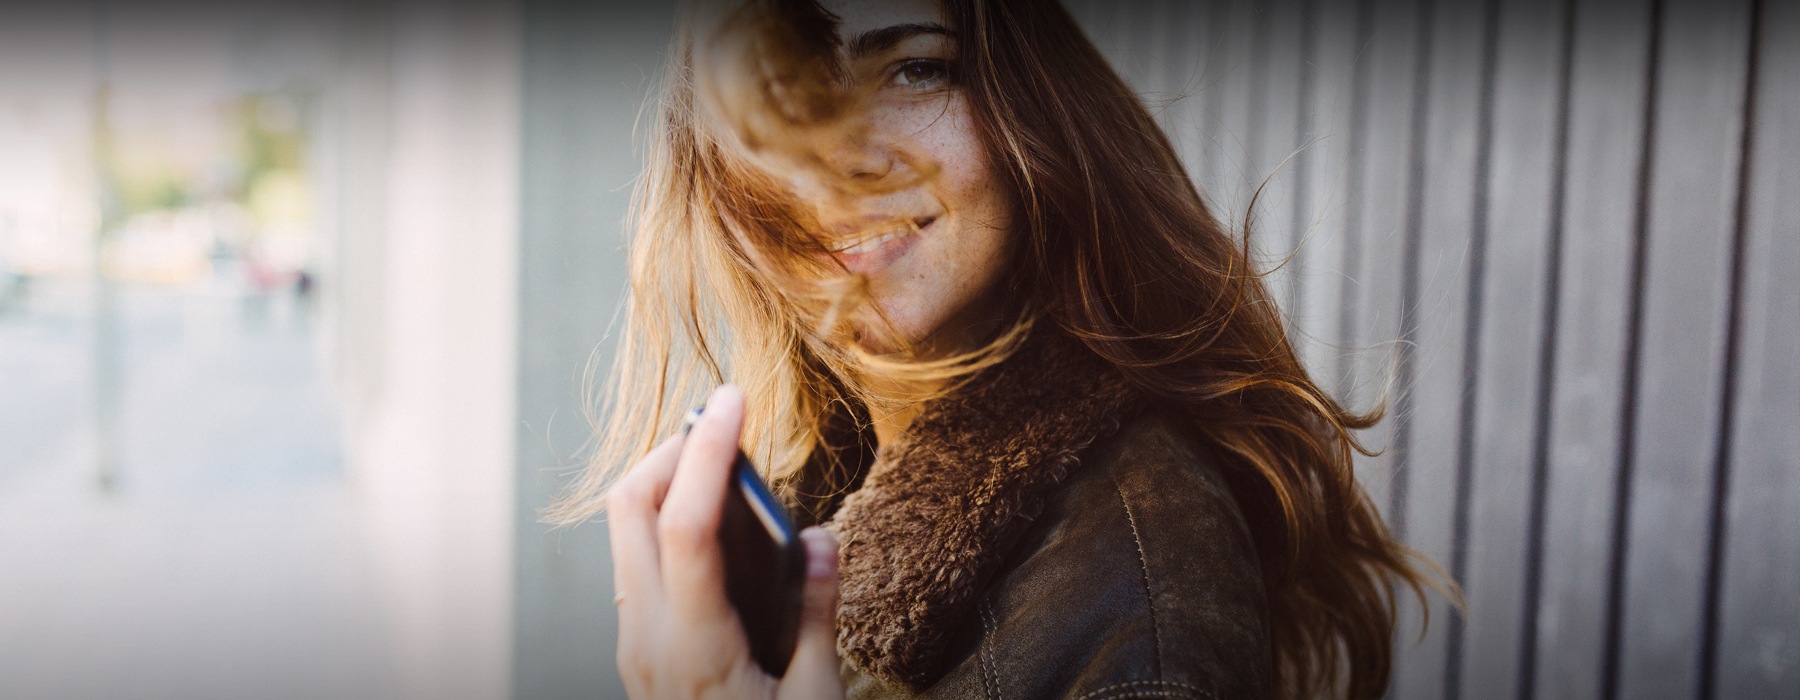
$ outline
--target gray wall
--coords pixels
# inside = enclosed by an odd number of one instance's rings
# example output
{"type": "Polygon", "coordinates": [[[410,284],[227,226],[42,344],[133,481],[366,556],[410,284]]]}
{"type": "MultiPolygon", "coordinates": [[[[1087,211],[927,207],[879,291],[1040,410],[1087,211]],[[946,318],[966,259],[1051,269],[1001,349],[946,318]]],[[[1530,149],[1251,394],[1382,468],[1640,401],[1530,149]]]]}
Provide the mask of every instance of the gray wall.
{"type": "Polygon", "coordinates": [[[628,11],[593,2],[535,0],[525,3],[521,231],[517,542],[514,691],[519,699],[624,697],[614,666],[615,635],[609,557],[603,522],[552,534],[538,520],[537,511],[549,502],[563,475],[576,468],[591,430],[583,405],[583,371],[591,355],[603,370],[610,360],[602,345],[626,284],[622,225],[640,158],[633,141],[633,124],[660,64],[672,17],[662,3],[633,3],[628,11]]]}
{"type": "MultiPolygon", "coordinates": [[[[1438,603],[1423,642],[1403,633],[1393,697],[1800,697],[1800,296],[1793,285],[1800,263],[1800,2],[1669,0],[1366,0],[1216,0],[1212,2],[1078,3],[1075,9],[1175,135],[1197,180],[1228,216],[1242,217],[1249,188],[1269,176],[1253,237],[1271,261],[1297,248],[1295,260],[1270,276],[1317,375],[1362,406],[1388,394],[1395,416],[1365,437],[1388,451],[1359,465],[1364,484],[1400,535],[1451,570],[1468,594],[1466,617],[1438,603]]],[[[1408,607],[1402,623],[1416,626],[1420,611],[1408,607]]]]}

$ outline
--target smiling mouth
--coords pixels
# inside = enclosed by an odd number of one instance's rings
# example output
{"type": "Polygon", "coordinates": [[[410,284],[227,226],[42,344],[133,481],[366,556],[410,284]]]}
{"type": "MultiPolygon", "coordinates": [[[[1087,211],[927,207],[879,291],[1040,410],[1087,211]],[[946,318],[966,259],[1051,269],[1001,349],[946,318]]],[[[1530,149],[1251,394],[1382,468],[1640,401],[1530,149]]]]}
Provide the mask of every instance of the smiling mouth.
{"type": "Polygon", "coordinates": [[[862,235],[831,243],[826,250],[835,255],[865,255],[879,250],[886,243],[918,232],[935,222],[936,216],[917,219],[907,219],[895,224],[865,230],[862,235]]]}

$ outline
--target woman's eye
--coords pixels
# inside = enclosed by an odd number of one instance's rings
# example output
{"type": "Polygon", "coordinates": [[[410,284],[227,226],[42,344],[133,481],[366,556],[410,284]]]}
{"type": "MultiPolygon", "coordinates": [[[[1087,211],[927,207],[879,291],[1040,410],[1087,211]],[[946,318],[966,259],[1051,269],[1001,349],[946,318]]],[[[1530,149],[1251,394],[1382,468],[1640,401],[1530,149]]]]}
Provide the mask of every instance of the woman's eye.
{"type": "Polygon", "coordinates": [[[925,88],[938,87],[949,79],[950,72],[947,62],[931,59],[916,59],[902,63],[895,72],[894,83],[901,86],[915,88],[925,88]]]}

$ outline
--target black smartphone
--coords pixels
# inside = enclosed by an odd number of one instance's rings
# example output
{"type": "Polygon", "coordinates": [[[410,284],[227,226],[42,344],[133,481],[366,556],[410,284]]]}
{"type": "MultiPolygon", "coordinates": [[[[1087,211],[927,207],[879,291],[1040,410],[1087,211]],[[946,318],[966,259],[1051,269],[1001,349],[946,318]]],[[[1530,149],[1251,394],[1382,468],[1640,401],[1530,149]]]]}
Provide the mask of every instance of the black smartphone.
{"type": "MultiPolygon", "coordinates": [[[[806,572],[806,549],[788,513],[763,481],[754,466],[740,448],[733,468],[719,535],[725,561],[726,595],[736,611],[749,641],[752,656],[769,675],[783,676],[794,651],[800,618],[806,572]]],[[[701,415],[698,407],[687,414],[681,431],[688,432],[701,415]]]]}

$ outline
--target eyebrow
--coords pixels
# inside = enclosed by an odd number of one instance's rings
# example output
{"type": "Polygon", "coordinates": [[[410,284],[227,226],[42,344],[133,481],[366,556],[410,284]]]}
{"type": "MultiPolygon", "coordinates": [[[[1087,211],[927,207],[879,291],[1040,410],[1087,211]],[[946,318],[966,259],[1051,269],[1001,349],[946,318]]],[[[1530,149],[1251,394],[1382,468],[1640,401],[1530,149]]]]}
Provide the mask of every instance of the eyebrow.
{"type": "Polygon", "coordinates": [[[907,23],[880,28],[861,33],[848,42],[847,54],[852,59],[858,59],[890,49],[906,39],[923,34],[935,34],[947,37],[954,37],[953,33],[943,25],[936,23],[907,23]]]}

